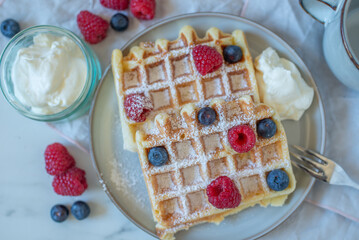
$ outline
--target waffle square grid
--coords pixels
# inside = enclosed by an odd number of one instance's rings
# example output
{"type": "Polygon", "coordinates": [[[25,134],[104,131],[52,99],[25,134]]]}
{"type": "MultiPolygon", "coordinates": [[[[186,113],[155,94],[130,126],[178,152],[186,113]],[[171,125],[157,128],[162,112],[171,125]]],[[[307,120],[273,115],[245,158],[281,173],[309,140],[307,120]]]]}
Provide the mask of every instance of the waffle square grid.
{"type": "Polygon", "coordinates": [[[141,164],[152,205],[153,214],[157,222],[156,228],[161,238],[172,237],[175,232],[204,221],[220,221],[225,216],[257,203],[264,205],[270,203],[263,201],[280,196],[286,197],[295,187],[295,181],[290,162],[285,133],[277,115],[271,108],[263,104],[255,104],[249,95],[235,100],[226,102],[222,99],[213,99],[210,105],[217,113],[217,119],[212,126],[202,126],[197,122],[196,113],[200,109],[193,104],[188,104],[174,114],[161,113],[156,116],[154,121],[159,134],[147,134],[142,131],[138,131],[136,136],[141,164]],[[271,139],[265,139],[256,135],[257,140],[254,148],[249,153],[238,153],[233,150],[228,142],[227,133],[229,129],[235,126],[245,124],[249,126],[256,132],[256,125],[258,121],[265,118],[272,118],[277,124],[277,133],[271,139]],[[217,209],[208,202],[205,190],[210,182],[219,176],[229,176],[235,183],[239,190],[242,197],[242,203],[235,209],[217,209]],[[277,192],[270,190],[266,182],[267,173],[275,169],[282,169],[286,171],[290,180],[290,186],[283,191],[277,192]],[[169,154],[169,161],[164,166],[155,167],[150,164],[147,157],[148,149],[158,146],[164,146],[169,154]],[[187,125],[183,128],[174,128],[172,122],[180,119],[187,125]]]}
{"type": "Polygon", "coordinates": [[[179,39],[172,41],[160,39],[155,42],[146,42],[132,48],[127,56],[123,58],[121,50],[114,50],[112,56],[112,65],[119,105],[121,119],[125,141],[125,149],[136,151],[135,134],[137,130],[146,130],[145,123],[136,123],[128,119],[123,109],[124,98],[129,94],[142,93],[153,101],[154,109],[148,118],[149,120],[161,112],[173,110],[189,103],[194,103],[198,105],[208,105],[212,98],[222,98],[226,100],[231,100],[249,94],[255,102],[259,102],[259,96],[251,57],[243,31],[237,30],[230,34],[223,33],[218,28],[212,28],[208,30],[204,38],[199,38],[193,28],[189,26],[185,26],[180,30],[179,39]],[[243,52],[243,57],[240,62],[232,64],[225,63],[215,72],[202,76],[196,69],[192,55],[192,49],[199,44],[208,45],[215,48],[221,54],[225,46],[234,44],[240,46],[243,52]]]}

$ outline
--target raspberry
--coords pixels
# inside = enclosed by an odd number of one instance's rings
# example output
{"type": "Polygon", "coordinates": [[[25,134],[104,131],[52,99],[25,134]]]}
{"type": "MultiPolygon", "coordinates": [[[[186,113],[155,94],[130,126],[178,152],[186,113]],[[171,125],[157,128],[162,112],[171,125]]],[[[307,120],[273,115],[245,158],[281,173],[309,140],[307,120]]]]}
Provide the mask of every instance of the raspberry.
{"type": "Polygon", "coordinates": [[[85,171],[76,167],[73,167],[64,173],[59,175],[56,175],[53,180],[52,185],[55,192],[60,195],[65,196],[80,196],[87,188],[88,187],[85,176],[85,171]]]}
{"type": "Polygon", "coordinates": [[[153,108],[152,102],[149,98],[145,97],[143,93],[139,94],[131,94],[127,96],[126,97],[124,103],[125,111],[128,118],[136,122],[142,122],[146,120],[146,118],[150,112],[153,108]]]}
{"type": "Polygon", "coordinates": [[[254,146],[256,141],[256,137],[254,132],[249,126],[245,125],[239,125],[232,128],[228,131],[228,139],[230,144],[235,151],[239,153],[242,153],[250,151],[254,146]]]}
{"type": "Polygon", "coordinates": [[[107,30],[109,26],[109,23],[105,20],[98,16],[88,11],[81,11],[77,16],[77,23],[80,30],[86,41],[90,43],[91,44],[95,44],[101,42],[105,37],[106,39],[107,30]]]}
{"type": "Polygon", "coordinates": [[[219,209],[230,208],[234,208],[238,206],[240,204],[241,200],[241,196],[238,189],[230,178],[226,176],[220,176],[211,182],[207,187],[206,192],[208,197],[208,201],[215,207],[219,209]]]}
{"type": "Polygon", "coordinates": [[[216,49],[205,45],[197,45],[197,46],[193,48],[192,53],[195,65],[198,71],[201,75],[205,75],[214,71],[215,71],[221,67],[223,63],[223,59],[222,55],[218,52],[217,53],[216,49]]]}
{"type": "Polygon", "coordinates": [[[127,9],[129,4],[129,0],[100,0],[101,5],[103,5],[105,7],[116,10],[123,10],[127,9]]]}
{"type": "Polygon", "coordinates": [[[45,160],[45,167],[48,174],[52,175],[56,175],[64,173],[67,170],[75,165],[75,161],[73,157],[69,154],[67,150],[62,144],[58,143],[54,143],[52,144],[47,146],[47,147],[44,154],[45,160]]]}
{"type": "Polygon", "coordinates": [[[150,20],[154,18],[155,12],[156,4],[155,0],[131,0],[130,5],[130,9],[132,13],[136,18],[144,20],[150,20]]]}

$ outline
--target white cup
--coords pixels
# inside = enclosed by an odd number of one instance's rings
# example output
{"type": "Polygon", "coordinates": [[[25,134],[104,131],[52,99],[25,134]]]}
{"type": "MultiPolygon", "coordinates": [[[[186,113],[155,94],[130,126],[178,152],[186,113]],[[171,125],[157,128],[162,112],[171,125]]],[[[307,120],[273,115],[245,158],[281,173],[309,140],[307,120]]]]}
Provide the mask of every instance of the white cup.
{"type": "Polygon", "coordinates": [[[325,25],[325,30],[323,40],[323,52],[328,65],[336,77],[344,84],[349,87],[359,91],[359,0],[300,0],[300,3],[304,10],[314,18],[325,25]]]}

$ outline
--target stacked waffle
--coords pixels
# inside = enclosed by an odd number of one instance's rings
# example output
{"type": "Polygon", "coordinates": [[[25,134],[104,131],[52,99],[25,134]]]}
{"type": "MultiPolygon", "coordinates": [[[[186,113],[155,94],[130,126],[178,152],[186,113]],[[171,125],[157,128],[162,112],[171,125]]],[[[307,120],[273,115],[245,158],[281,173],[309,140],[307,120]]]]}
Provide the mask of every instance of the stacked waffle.
{"type": "Polygon", "coordinates": [[[136,151],[135,135],[137,130],[152,131],[151,120],[160,112],[170,112],[183,106],[188,103],[195,103],[199,106],[209,104],[211,99],[220,97],[226,100],[230,100],[246,95],[251,95],[255,102],[259,102],[259,98],[252,60],[243,32],[239,30],[234,31],[232,35],[223,33],[218,28],[212,28],[208,30],[204,38],[199,38],[193,28],[187,25],[181,29],[178,40],[171,41],[160,39],[155,42],[146,42],[132,48],[125,58],[120,50],[114,50],[112,56],[112,66],[115,82],[116,91],[118,98],[122,129],[124,140],[124,148],[131,151],[136,151]],[[196,45],[205,45],[213,47],[221,53],[224,47],[232,44],[240,46],[243,51],[242,61],[232,64],[224,64],[217,70],[202,77],[196,69],[191,52],[196,45]],[[127,95],[140,93],[151,99],[153,109],[145,121],[135,122],[126,116],[124,104],[127,95]]]}
{"type": "Polygon", "coordinates": [[[295,179],[291,167],[285,133],[277,115],[271,108],[259,102],[258,92],[251,58],[243,32],[239,30],[226,34],[215,28],[208,29],[205,38],[199,38],[193,28],[186,26],[181,29],[179,38],[173,41],[158,40],[154,43],[142,43],[137,47],[133,47],[127,56],[123,58],[121,50],[113,50],[112,65],[119,105],[125,148],[138,152],[151,203],[158,236],[162,239],[172,239],[176,232],[202,222],[221,222],[226,215],[237,213],[245,208],[258,204],[265,206],[269,204],[280,206],[295,187],[295,179]],[[233,63],[224,63],[214,71],[203,75],[198,72],[192,50],[199,45],[207,45],[223,55],[223,49],[229,45],[240,46],[243,56],[240,61],[233,63]],[[274,124],[276,129],[269,137],[258,133],[258,126],[264,119],[274,124]],[[285,176],[284,187],[279,182],[283,176],[277,176],[278,172],[285,176]],[[200,115],[203,109],[211,112],[200,115]],[[225,187],[230,193],[221,192],[225,187]],[[269,182],[273,176],[275,181],[269,182]]]}

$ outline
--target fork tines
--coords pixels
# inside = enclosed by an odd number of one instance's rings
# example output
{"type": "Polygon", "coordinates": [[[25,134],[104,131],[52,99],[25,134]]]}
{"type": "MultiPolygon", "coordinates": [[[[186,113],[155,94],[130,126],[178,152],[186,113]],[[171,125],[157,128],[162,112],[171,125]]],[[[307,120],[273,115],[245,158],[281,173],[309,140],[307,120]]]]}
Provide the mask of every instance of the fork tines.
{"type": "MultiPolygon", "coordinates": [[[[329,168],[328,164],[329,165],[335,164],[332,161],[325,157],[313,151],[296,145],[292,145],[292,147],[301,153],[301,154],[298,154],[290,150],[290,154],[294,157],[293,162],[294,165],[306,171],[311,175],[314,177],[326,182],[328,181],[329,168]],[[302,154],[307,154],[312,156],[315,158],[310,158],[303,155],[302,154]]],[[[330,173],[332,172],[331,170],[330,173]]]]}

